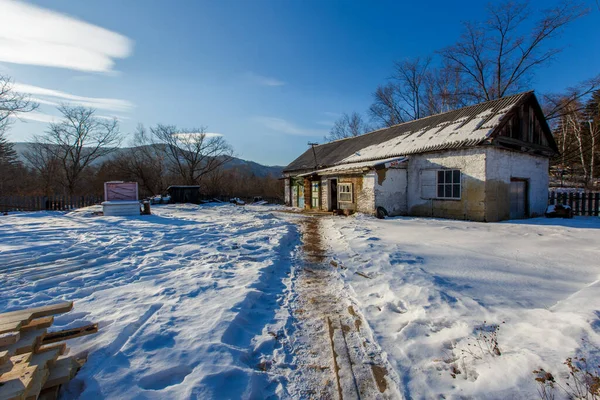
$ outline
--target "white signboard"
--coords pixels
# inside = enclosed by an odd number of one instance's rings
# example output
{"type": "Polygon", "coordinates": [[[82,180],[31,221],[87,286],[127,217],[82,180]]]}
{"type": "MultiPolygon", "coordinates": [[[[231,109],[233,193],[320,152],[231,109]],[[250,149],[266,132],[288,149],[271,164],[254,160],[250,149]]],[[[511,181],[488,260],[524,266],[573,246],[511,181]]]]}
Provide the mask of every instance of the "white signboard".
{"type": "Polygon", "coordinates": [[[138,201],[138,186],[137,182],[133,182],[111,181],[104,184],[105,193],[104,197],[105,201],[138,201]]]}

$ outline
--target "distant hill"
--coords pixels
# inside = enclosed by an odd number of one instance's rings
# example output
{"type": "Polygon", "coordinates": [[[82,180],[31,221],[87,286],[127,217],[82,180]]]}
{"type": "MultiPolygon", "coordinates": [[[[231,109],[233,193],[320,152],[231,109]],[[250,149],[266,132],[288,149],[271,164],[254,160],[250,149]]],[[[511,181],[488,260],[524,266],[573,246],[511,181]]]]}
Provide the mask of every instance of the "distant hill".
{"type": "MultiPolygon", "coordinates": [[[[283,166],[266,166],[255,162],[233,157],[231,161],[224,165],[226,169],[238,169],[247,171],[259,177],[265,177],[270,175],[276,177],[278,177],[282,175],[283,166]]],[[[28,148],[29,144],[25,142],[16,142],[14,145],[15,150],[23,162],[27,162],[26,161],[23,155],[28,148]]],[[[120,153],[130,151],[130,148],[119,148],[113,153],[106,157],[97,160],[96,163],[101,163],[108,159],[116,156],[120,153]]]]}

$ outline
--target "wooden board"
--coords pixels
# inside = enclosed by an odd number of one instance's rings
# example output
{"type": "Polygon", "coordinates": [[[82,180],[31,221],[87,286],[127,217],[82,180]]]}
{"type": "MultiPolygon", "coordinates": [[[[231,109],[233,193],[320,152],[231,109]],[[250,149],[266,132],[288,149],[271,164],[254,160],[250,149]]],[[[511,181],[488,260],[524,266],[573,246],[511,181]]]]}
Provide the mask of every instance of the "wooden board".
{"type": "Polygon", "coordinates": [[[22,332],[30,331],[31,330],[43,328],[47,328],[51,326],[54,320],[54,316],[47,316],[49,317],[45,317],[34,319],[32,321],[25,325],[21,326],[19,330],[22,332]]]}
{"type": "Polygon", "coordinates": [[[42,340],[46,332],[45,328],[42,329],[34,330],[23,333],[20,338],[18,342],[8,346],[6,346],[0,350],[6,350],[12,355],[17,355],[25,353],[34,351],[42,344],[42,340]]]}
{"type": "Polygon", "coordinates": [[[72,329],[66,330],[47,333],[43,339],[43,344],[53,343],[78,337],[96,333],[98,332],[98,324],[92,324],[72,329]]]}
{"type": "Polygon", "coordinates": [[[2,350],[4,351],[0,351],[0,366],[5,363],[5,362],[9,360],[9,354],[7,350],[2,350]]]}
{"type": "Polygon", "coordinates": [[[66,354],[68,352],[67,348],[66,343],[57,343],[59,344],[43,345],[41,346],[37,349],[36,354],[39,354],[44,352],[51,351],[55,349],[59,349],[59,354],[62,355],[66,354]]]}
{"type": "Polygon", "coordinates": [[[58,358],[60,354],[60,348],[56,348],[42,353],[34,354],[30,362],[30,365],[34,365],[38,367],[34,376],[31,387],[26,392],[26,400],[35,400],[39,394],[47,380],[50,373],[50,369],[58,358]]]}
{"type": "Polygon", "coordinates": [[[37,367],[26,364],[15,368],[9,372],[5,373],[0,376],[0,399],[6,400],[21,399],[24,395],[27,389],[31,387],[37,367]]]}
{"type": "Polygon", "coordinates": [[[73,302],[63,302],[57,304],[40,307],[21,310],[0,314],[0,325],[2,325],[18,321],[27,324],[33,319],[67,312],[71,310],[73,306],[73,302]]]}
{"type": "Polygon", "coordinates": [[[21,321],[15,321],[11,322],[5,323],[0,322],[0,334],[6,333],[9,332],[14,332],[19,331],[22,325],[21,321]]]}
{"type": "Polygon", "coordinates": [[[42,389],[46,389],[49,388],[66,383],[72,379],[76,373],[78,369],[78,364],[74,361],[72,357],[67,357],[63,358],[60,358],[55,362],[50,371],[50,374],[47,380],[42,389]]]}
{"type": "Polygon", "coordinates": [[[18,342],[20,338],[20,333],[18,332],[7,332],[9,333],[0,334],[0,347],[5,347],[14,344],[18,342]]]}

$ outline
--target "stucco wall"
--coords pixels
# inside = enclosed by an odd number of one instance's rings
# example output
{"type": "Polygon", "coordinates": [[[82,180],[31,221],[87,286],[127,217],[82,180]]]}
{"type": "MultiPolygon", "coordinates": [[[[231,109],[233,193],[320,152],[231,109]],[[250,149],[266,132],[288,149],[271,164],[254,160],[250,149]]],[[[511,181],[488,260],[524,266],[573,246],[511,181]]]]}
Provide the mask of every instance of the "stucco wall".
{"type": "Polygon", "coordinates": [[[286,206],[290,206],[292,205],[291,200],[291,195],[290,178],[285,178],[284,181],[284,201],[286,206]]]}
{"type": "Polygon", "coordinates": [[[534,217],[544,215],[547,206],[549,178],[548,171],[548,158],[490,147],[486,149],[486,168],[487,172],[486,191],[486,221],[497,221],[509,219],[510,215],[510,186],[511,178],[526,179],[528,184],[529,216],[534,217]]]}
{"type": "Polygon", "coordinates": [[[479,221],[485,221],[485,187],[486,155],[485,148],[474,148],[461,150],[415,155],[410,157],[407,170],[408,174],[408,214],[418,216],[464,219],[479,221]],[[422,197],[421,186],[421,171],[425,170],[446,169],[460,169],[462,173],[461,181],[462,189],[460,200],[426,199],[422,197]]]}
{"type": "Polygon", "coordinates": [[[375,182],[376,176],[374,171],[370,171],[362,177],[362,189],[356,192],[357,207],[357,211],[363,213],[370,214],[374,214],[375,210],[375,182]]]}
{"type": "Polygon", "coordinates": [[[321,189],[320,196],[320,209],[323,211],[327,211],[329,206],[329,197],[328,199],[329,192],[328,179],[326,178],[322,178],[320,184],[320,191],[321,189]]]}
{"type": "Polygon", "coordinates": [[[374,171],[375,176],[374,187],[374,199],[375,209],[382,206],[390,216],[407,215],[407,169],[391,168],[388,169],[382,169],[374,171]]]}

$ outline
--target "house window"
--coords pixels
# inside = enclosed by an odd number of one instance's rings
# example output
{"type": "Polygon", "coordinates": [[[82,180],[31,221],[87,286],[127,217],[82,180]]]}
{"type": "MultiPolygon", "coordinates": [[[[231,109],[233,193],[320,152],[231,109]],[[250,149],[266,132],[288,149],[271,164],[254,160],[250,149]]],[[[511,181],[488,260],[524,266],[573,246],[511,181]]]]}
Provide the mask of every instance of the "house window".
{"type": "Polygon", "coordinates": [[[311,204],[312,208],[318,208],[319,206],[319,182],[312,182],[311,186],[312,188],[311,204]]]}
{"type": "Polygon", "coordinates": [[[444,199],[461,199],[461,170],[437,170],[437,198],[444,199]]]}
{"type": "Polygon", "coordinates": [[[338,186],[338,201],[341,202],[345,202],[352,203],[353,201],[352,184],[350,183],[339,183],[338,186]]]}

